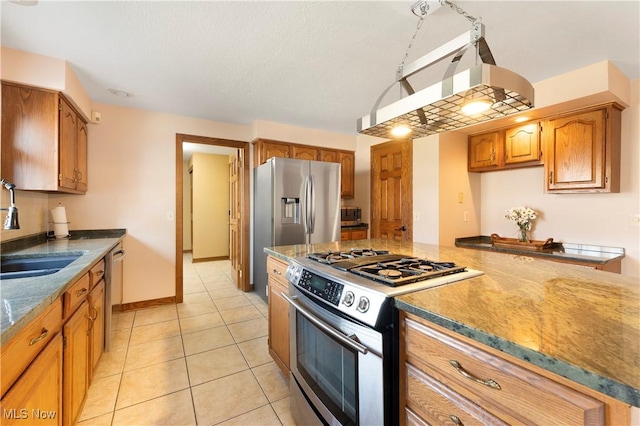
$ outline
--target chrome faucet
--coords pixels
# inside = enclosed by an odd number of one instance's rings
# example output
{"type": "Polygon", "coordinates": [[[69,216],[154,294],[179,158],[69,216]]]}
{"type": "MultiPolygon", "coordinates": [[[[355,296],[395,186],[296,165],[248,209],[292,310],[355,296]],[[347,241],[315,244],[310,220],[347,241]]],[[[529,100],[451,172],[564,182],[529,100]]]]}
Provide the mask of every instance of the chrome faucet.
{"type": "Polygon", "coordinates": [[[4,224],[4,230],[15,230],[20,229],[18,218],[18,209],[15,203],[15,192],[14,194],[15,184],[8,182],[4,179],[0,179],[0,183],[10,192],[10,203],[11,203],[9,208],[3,208],[0,210],[7,210],[8,212],[4,224]]]}

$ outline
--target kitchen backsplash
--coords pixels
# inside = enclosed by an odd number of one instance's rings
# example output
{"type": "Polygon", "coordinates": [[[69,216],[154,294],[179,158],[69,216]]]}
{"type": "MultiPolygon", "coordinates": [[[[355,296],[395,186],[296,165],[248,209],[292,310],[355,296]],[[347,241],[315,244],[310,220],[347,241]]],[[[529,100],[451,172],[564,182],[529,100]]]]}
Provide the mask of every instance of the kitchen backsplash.
{"type": "MultiPolygon", "coordinates": [[[[22,191],[17,190],[15,193],[20,229],[18,230],[7,230],[1,229],[0,234],[0,241],[6,241],[29,235],[46,232],[47,228],[48,214],[48,194],[36,192],[22,191]]],[[[0,198],[2,207],[5,208],[10,205],[10,199],[9,192],[3,189],[0,198]]],[[[3,211],[1,217],[2,224],[3,223],[7,213],[3,211]]]]}

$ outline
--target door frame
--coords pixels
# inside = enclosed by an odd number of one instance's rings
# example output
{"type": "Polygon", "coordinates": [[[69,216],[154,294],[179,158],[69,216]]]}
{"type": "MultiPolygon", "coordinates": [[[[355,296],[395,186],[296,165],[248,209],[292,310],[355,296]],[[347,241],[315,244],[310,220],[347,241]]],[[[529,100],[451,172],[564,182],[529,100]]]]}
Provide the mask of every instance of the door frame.
{"type": "MultiPolygon", "coordinates": [[[[176,262],[175,303],[183,303],[183,182],[183,154],[182,143],[187,142],[243,149],[243,162],[242,167],[243,183],[242,208],[249,212],[249,184],[249,159],[250,143],[248,142],[176,133],[176,140],[176,234],[176,262]]],[[[249,215],[243,215],[241,227],[242,237],[242,259],[243,271],[240,286],[241,291],[247,291],[251,289],[249,282],[250,275],[249,270],[250,260],[249,247],[249,215]]]]}

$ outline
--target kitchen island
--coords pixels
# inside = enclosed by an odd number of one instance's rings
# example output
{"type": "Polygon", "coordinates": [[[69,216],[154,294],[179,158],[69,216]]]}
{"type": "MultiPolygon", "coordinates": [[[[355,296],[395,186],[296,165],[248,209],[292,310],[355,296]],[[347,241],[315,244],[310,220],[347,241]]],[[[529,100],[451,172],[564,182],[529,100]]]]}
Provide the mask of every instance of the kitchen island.
{"type": "Polygon", "coordinates": [[[459,265],[485,272],[481,276],[438,287],[396,297],[395,304],[398,309],[421,318],[455,333],[630,405],[640,408],[640,291],[637,279],[526,256],[511,255],[471,249],[382,240],[355,241],[274,247],[265,249],[266,254],[285,260],[313,252],[348,250],[355,247],[370,248],[435,260],[455,262],[459,265]]]}

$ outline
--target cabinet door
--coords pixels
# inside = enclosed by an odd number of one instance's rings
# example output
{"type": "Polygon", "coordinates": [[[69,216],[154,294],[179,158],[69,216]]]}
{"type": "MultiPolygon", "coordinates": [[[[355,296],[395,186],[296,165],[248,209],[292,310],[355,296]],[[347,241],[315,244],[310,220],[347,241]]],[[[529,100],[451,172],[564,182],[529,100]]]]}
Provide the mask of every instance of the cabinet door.
{"type": "Polygon", "coordinates": [[[20,378],[3,398],[1,402],[2,410],[2,424],[7,426],[12,425],[62,425],[62,362],[63,357],[62,338],[59,332],[47,345],[20,378]]]}
{"type": "Polygon", "coordinates": [[[93,371],[96,367],[99,360],[104,350],[104,345],[105,319],[104,314],[105,304],[105,284],[103,279],[94,288],[89,295],[88,299],[89,305],[90,331],[90,341],[89,384],[93,375],[93,371]]]}
{"type": "Polygon", "coordinates": [[[470,136],[468,146],[468,171],[474,171],[489,170],[497,168],[501,166],[502,156],[502,142],[501,133],[497,131],[484,134],[470,136]]]}
{"type": "Polygon", "coordinates": [[[59,129],[59,187],[74,190],[76,189],[77,171],[77,156],[78,117],[75,112],[64,99],[60,98],[59,129]]]}
{"type": "Polygon", "coordinates": [[[531,162],[538,162],[541,158],[541,154],[539,132],[539,127],[537,123],[532,123],[508,129],[505,132],[505,164],[515,164],[531,162]]]}
{"type": "Polygon", "coordinates": [[[269,275],[268,282],[269,291],[268,293],[269,335],[268,339],[269,351],[276,364],[280,367],[282,371],[288,374],[290,366],[289,325],[289,304],[281,295],[282,291],[287,295],[289,290],[276,279],[269,275]]]}
{"type": "Polygon", "coordinates": [[[341,198],[354,198],[355,190],[355,156],[353,152],[339,152],[339,159],[341,166],[341,198]]]}
{"type": "Polygon", "coordinates": [[[619,121],[613,123],[608,119],[610,113],[619,115],[619,111],[613,108],[605,108],[596,110],[587,111],[546,121],[543,128],[543,135],[546,157],[545,163],[546,189],[550,192],[619,192],[619,121]]]}
{"type": "Polygon", "coordinates": [[[351,231],[349,230],[341,230],[341,241],[348,241],[352,239],[351,236],[351,231]]]}
{"type": "Polygon", "coordinates": [[[39,190],[54,191],[58,189],[58,124],[59,108],[58,97],[55,93],[21,86],[16,86],[2,82],[2,96],[1,163],[2,177],[15,184],[18,189],[25,190],[39,190]]]}
{"type": "Polygon", "coordinates": [[[76,190],[83,192],[87,192],[87,165],[88,135],[87,124],[78,118],[77,144],[76,181],[76,190]]]}
{"type": "Polygon", "coordinates": [[[339,155],[338,151],[332,150],[322,149],[320,150],[319,159],[320,161],[329,162],[334,162],[339,163],[340,161],[338,157],[339,157],[339,155]]]}
{"type": "Polygon", "coordinates": [[[318,156],[318,149],[311,147],[306,147],[295,145],[292,148],[292,158],[304,160],[317,160],[318,156]]]}
{"type": "Polygon", "coordinates": [[[262,144],[262,154],[260,160],[260,164],[264,163],[268,159],[273,157],[286,158],[290,158],[290,146],[285,143],[270,142],[264,141],[262,144]]]}
{"type": "Polygon", "coordinates": [[[64,346],[63,355],[63,422],[65,426],[73,425],[76,423],[86,397],[88,387],[89,347],[89,334],[88,303],[84,301],[63,327],[64,346]]]}
{"type": "Polygon", "coordinates": [[[367,239],[367,230],[365,229],[355,229],[351,231],[351,239],[354,240],[367,239]]]}

